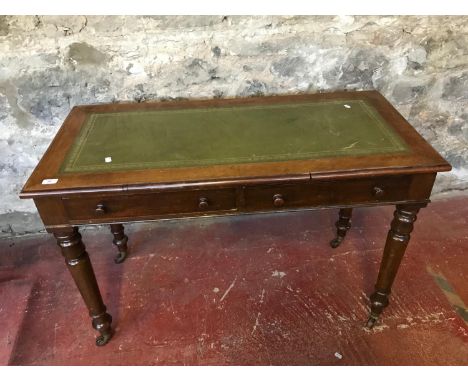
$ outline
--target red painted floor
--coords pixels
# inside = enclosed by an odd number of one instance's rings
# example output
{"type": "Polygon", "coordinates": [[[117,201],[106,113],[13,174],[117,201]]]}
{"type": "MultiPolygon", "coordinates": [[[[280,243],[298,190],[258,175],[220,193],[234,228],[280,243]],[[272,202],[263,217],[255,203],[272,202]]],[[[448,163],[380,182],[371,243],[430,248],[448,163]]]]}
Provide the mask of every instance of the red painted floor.
{"type": "Polygon", "coordinates": [[[0,363],[16,365],[364,365],[468,365],[468,281],[468,196],[434,202],[421,212],[394,287],[391,303],[378,326],[372,331],[362,327],[367,317],[368,296],[376,279],[380,258],[393,207],[355,209],[351,231],[342,246],[334,250],[327,244],[333,236],[337,210],[327,210],[221,218],[192,219],[133,225],[128,228],[130,256],[121,266],[113,263],[114,250],[108,230],[84,230],[82,234],[93,263],[108,310],[113,315],[116,333],[111,342],[101,349],[94,345],[95,334],[83,303],[66,269],[54,240],[50,235],[0,240],[0,363]],[[450,293],[446,292],[438,285],[442,282],[450,293]]]}

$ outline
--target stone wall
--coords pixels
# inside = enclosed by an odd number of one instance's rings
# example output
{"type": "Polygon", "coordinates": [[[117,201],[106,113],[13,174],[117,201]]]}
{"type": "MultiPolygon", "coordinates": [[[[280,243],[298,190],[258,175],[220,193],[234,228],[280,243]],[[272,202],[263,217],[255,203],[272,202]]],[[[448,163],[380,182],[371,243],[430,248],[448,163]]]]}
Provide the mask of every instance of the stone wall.
{"type": "Polygon", "coordinates": [[[155,99],[231,97],[286,93],[330,91],[338,89],[379,89],[429,142],[447,158],[455,169],[449,174],[439,175],[435,192],[468,188],[468,108],[468,17],[315,17],[245,17],[217,16],[184,17],[20,16],[0,16],[0,229],[5,235],[36,231],[41,228],[32,202],[19,200],[17,194],[73,105],[121,100],[142,102],[155,99]]]}

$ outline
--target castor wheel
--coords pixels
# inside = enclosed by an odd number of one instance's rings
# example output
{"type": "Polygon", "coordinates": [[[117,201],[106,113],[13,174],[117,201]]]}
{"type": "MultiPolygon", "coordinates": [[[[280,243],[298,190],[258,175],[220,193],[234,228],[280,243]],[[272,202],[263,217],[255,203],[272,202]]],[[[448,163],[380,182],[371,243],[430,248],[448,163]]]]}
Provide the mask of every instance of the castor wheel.
{"type": "Polygon", "coordinates": [[[372,316],[370,316],[366,324],[366,328],[371,329],[373,328],[377,321],[377,318],[372,316]]]}
{"type": "Polygon", "coordinates": [[[107,344],[110,340],[112,337],[113,333],[111,332],[107,333],[102,334],[96,338],[96,345],[99,346],[103,346],[107,344]]]}
{"type": "Polygon", "coordinates": [[[113,243],[118,249],[119,253],[114,259],[114,263],[118,264],[122,263],[126,258],[128,253],[127,248],[128,237],[124,234],[124,226],[121,224],[111,224],[110,226],[113,237],[114,235],[113,243]]]}
{"type": "Polygon", "coordinates": [[[345,238],[347,231],[351,228],[351,224],[352,208],[343,208],[339,210],[339,220],[335,224],[337,231],[336,238],[330,241],[330,246],[333,248],[337,248],[345,238]]]}
{"type": "Polygon", "coordinates": [[[108,343],[114,334],[113,330],[111,326],[112,320],[112,316],[105,311],[105,306],[103,306],[104,312],[95,316],[93,316],[92,323],[93,328],[97,330],[100,335],[96,339],[96,346],[103,346],[108,343]]]}
{"type": "Polygon", "coordinates": [[[330,241],[330,245],[332,248],[336,248],[340,245],[343,240],[343,238],[339,236],[330,241]]]}
{"type": "Polygon", "coordinates": [[[123,263],[126,258],[127,258],[127,254],[129,254],[125,251],[126,252],[121,252],[114,258],[114,262],[117,264],[123,263]]]}

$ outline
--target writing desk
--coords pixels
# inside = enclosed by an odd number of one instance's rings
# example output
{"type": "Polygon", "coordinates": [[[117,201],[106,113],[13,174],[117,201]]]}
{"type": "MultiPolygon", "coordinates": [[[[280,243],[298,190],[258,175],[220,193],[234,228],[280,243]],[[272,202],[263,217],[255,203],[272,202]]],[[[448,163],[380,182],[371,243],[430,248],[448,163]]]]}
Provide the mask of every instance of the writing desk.
{"type": "Polygon", "coordinates": [[[119,252],[116,262],[122,262],[127,254],[127,240],[122,223],[167,218],[264,212],[331,207],[340,208],[336,238],[329,243],[336,248],[350,228],[352,207],[395,204],[396,208],[387,239],[374,293],[370,297],[370,316],[366,324],[370,329],[388,303],[391,287],[407,245],[419,209],[427,205],[437,172],[450,170],[450,166],[378,92],[367,91],[217,100],[75,106],[22,190],[20,198],[33,198],[47,231],[55,235],[69,270],[89,310],[93,327],[101,333],[96,340],[97,345],[105,345],[112,336],[111,317],[106,311],[90,261],[78,230],[79,225],[109,223],[119,252]]]}

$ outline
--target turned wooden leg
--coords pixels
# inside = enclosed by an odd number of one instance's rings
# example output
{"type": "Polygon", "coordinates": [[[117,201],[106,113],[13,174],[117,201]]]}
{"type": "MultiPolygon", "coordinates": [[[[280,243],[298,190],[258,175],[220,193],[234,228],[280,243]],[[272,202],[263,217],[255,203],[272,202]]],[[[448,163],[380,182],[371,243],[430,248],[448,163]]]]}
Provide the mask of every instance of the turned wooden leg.
{"type": "Polygon", "coordinates": [[[99,331],[100,335],[96,339],[97,346],[103,346],[109,341],[113,334],[111,326],[112,317],[106,311],[106,307],[103,302],[95,276],[90,260],[77,228],[70,228],[53,231],[54,235],[65,259],[68,268],[74,280],[89,311],[92,321],[93,328],[99,331]]]}
{"type": "Polygon", "coordinates": [[[330,244],[332,248],[336,248],[340,245],[344,238],[347,232],[351,227],[352,208],[343,208],[339,210],[339,218],[335,225],[336,225],[337,229],[337,237],[331,240],[330,244]]]}
{"type": "Polygon", "coordinates": [[[391,292],[391,288],[407,246],[410,239],[410,233],[412,232],[414,223],[416,221],[418,211],[428,204],[408,204],[406,205],[397,205],[387,238],[381,263],[377,281],[374,292],[370,297],[371,307],[370,315],[366,325],[368,328],[372,328],[385,307],[389,305],[389,296],[391,292]]]}
{"type": "Polygon", "coordinates": [[[111,231],[114,236],[113,243],[118,247],[119,253],[113,261],[118,264],[123,262],[126,258],[128,253],[127,247],[128,237],[124,233],[124,226],[121,224],[111,224],[110,227],[111,231]]]}

